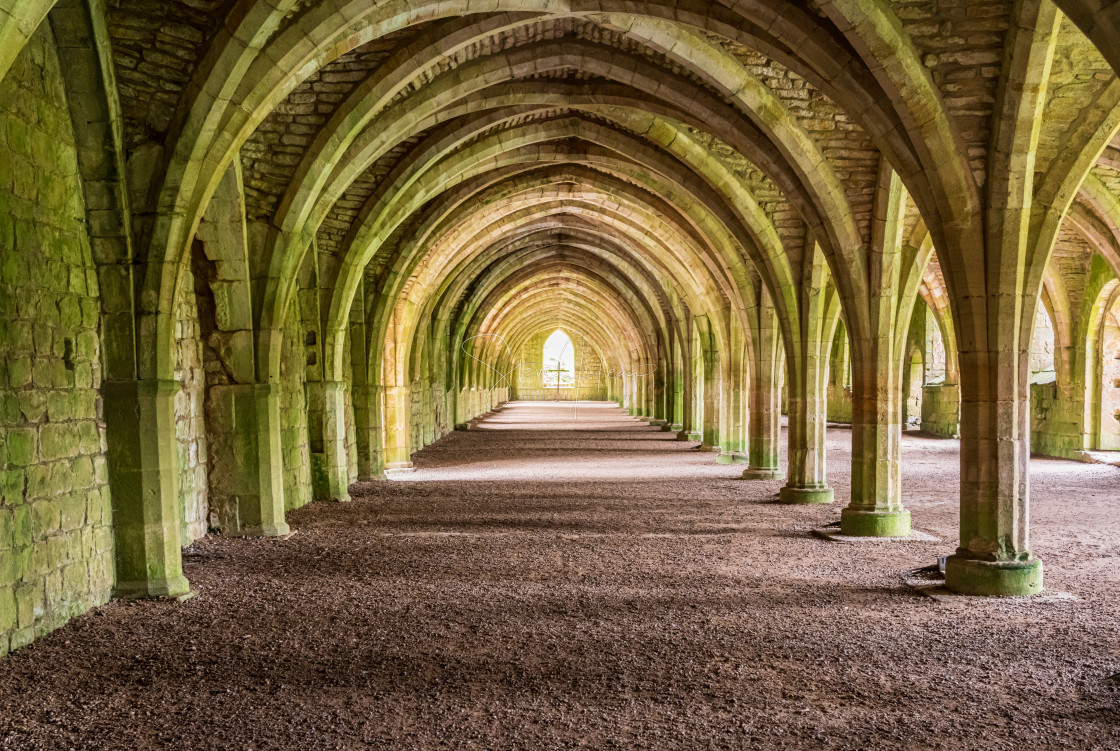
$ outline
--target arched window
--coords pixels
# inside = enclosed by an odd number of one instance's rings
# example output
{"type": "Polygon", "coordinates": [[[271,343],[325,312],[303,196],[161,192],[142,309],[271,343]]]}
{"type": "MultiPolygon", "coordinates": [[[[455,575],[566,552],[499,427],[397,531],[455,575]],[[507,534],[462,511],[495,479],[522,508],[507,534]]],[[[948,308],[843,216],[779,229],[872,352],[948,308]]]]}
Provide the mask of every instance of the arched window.
{"type": "Polygon", "coordinates": [[[573,387],[575,382],[575,352],[570,338],[561,331],[557,329],[546,341],[543,348],[543,386],[548,387],[573,387]]]}

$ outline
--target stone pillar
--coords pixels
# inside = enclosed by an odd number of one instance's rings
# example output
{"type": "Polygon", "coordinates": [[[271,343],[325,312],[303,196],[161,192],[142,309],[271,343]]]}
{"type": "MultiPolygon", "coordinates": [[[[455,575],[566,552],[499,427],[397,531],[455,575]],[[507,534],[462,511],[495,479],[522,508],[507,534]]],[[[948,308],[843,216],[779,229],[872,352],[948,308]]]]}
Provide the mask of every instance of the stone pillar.
{"type": "Polygon", "coordinates": [[[384,469],[381,448],[380,400],[381,388],[376,386],[355,386],[352,391],[352,398],[354,406],[359,479],[363,481],[370,481],[382,478],[384,469]]]}
{"type": "Polygon", "coordinates": [[[704,400],[702,430],[702,449],[720,451],[720,411],[721,403],[719,369],[719,354],[714,348],[714,343],[709,339],[710,346],[704,357],[704,400]]]}
{"type": "MultiPolygon", "coordinates": [[[[410,471],[414,470],[409,445],[408,418],[410,408],[410,389],[405,386],[393,386],[384,388],[385,442],[385,474],[410,471]]],[[[479,414],[479,395],[476,389],[471,389],[471,407],[472,419],[479,414]]]]}
{"type": "Polygon", "coordinates": [[[701,443],[702,449],[704,438],[704,423],[708,417],[705,413],[707,386],[706,371],[706,352],[701,340],[701,336],[697,319],[693,317],[691,329],[693,333],[691,341],[691,366],[690,371],[692,378],[689,393],[691,397],[688,426],[688,440],[701,443]]]}
{"type": "Polygon", "coordinates": [[[323,385],[324,406],[323,421],[323,454],[320,468],[321,476],[316,484],[318,492],[316,496],[317,500],[327,500],[345,502],[351,501],[348,491],[349,481],[349,466],[346,442],[345,405],[346,383],[339,381],[325,381],[323,385]]]}
{"type": "Polygon", "coordinates": [[[669,423],[669,431],[675,434],[679,440],[684,430],[684,374],[686,359],[684,355],[682,342],[674,336],[672,355],[670,359],[670,394],[669,399],[670,413],[667,419],[669,423]]]}
{"type": "Polygon", "coordinates": [[[725,408],[721,409],[720,452],[717,462],[723,464],[730,464],[738,461],[742,447],[739,440],[741,428],[742,400],[743,395],[740,385],[741,372],[736,364],[737,358],[732,363],[730,382],[723,391],[723,404],[725,408]]]}
{"type": "Polygon", "coordinates": [[[280,386],[271,384],[213,385],[208,392],[211,443],[210,500],[224,534],[239,536],[284,536],[290,531],[284,519],[284,500],[279,405],[280,386]]]}
{"type": "Polygon", "coordinates": [[[670,418],[667,401],[666,357],[661,344],[659,344],[655,370],[652,376],[653,380],[652,392],[653,410],[653,419],[650,424],[659,427],[663,430],[667,429],[670,418]]]}
{"type": "MultiPolygon", "coordinates": [[[[852,456],[851,503],[841,513],[841,531],[846,535],[880,537],[902,537],[910,534],[910,512],[903,508],[901,497],[901,387],[896,368],[891,367],[889,352],[868,362],[853,349],[853,379],[852,456]]],[[[880,352],[885,347],[875,347],[880,352]]]]}
{"type": "Polygon", "coordinates": [[[783,477],[779,462],[780,416],[780,397],[779,376],[781,367],[780,338],[773,309],[768,303],[759,313],[759,324],[754,332],[755,344],[753,368],[749,385],[749,396],[748,467],[742,475],[743,479],[776,480],[783,477]]]}
{"type": "MultiPolygon", "coordinates": [[[[694,395],[694,365],[693,358],[696,354],[690,351],[691,347],[686,347],[682,341],[682,358],[681,378],[680,413],[681,427],[677,434],[677,440],[686,441],[690,440],[693,429],[694,409],[693,403],[694,395]]],[[[686,330],[692,324],[686,323],[686,330]]]]}
{"type": "Polygon", "coordinates": [[[1043,563],[1031,553],[1028,534],[1030,437],[1029,414],[1029,357],[1016,353],[960,350],[959,356],[962,384],[961,423],[961,545],[946,562],[946,584],[952,590],[966,594],[987,595],[1027,595],[1042,591],[1043,563]]]}
{"type": "Polygon", "coordinates": [[[811,263],[805,263],[799,293],[799,324],[794,333],[794,356],[789,365],[788,404],[788,481],[779,494],[781,502],[799,504],[831,503],[834,495],[826,480],[826,433],[831,324],[838,315],[838,305],[834,302],[830,309],[829,279],[825,260],[819,248],[814,246],[811,263]]]}
{"type": "Polygon", "coordinates": [[[910,315],[899,317],[899,306],[902,266],[902,237],[906,200],[898,176],[884,163],[880,168],[872,235],[872,282],[865,319],[855,318],[849,336],[852,365],[852,457],[851,502],[841,513],[841,532],[851,536],[902,537],[910,534],[910,513],[903,508],[901,498],[901,461],[902,365],[900,353],[904,351],[910,315]]]}
{"type": "Polygon", "coordinates": [[[788,393],[788,467],[789,479],[780,492],[780,500],[785,503],[806,504],[832,503],[835,492],[827,485],[825,448],[827,399],[827,360],[820,356],[819,342],[809,344],[809,356],[803,358],[799,365],[790,369],[791,381],[788,393]]]}
{"type": "Polygon", "coordinates": [[[776,480],[784,477],[779,461],[780,415],[780,392],[776,382],[776,373],[760,374],[751,382],[750,395],[750,415],[748,443],[748,467],[742,475],[743,479],[776,480]]]}
{"type": "Polygon", "coordinates": [[[109,471],[116,542],[116,595],[122,597],[183,596],[191,590],[182,572],[179,534],[174,397],[181,387],[176,380],[143,380],[139,381],[106,381],[101,385],[107,434],[109,471]]]}

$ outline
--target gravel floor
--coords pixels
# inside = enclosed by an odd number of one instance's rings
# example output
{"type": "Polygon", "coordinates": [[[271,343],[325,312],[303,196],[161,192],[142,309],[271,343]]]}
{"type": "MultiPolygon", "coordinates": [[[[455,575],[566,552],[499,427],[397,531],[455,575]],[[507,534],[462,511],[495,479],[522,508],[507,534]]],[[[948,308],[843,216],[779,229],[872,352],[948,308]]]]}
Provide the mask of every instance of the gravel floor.
{"type": "Polygon", "coordinates": [[[916,527],[943,538],[942,542],[831,543],[811,537],[808,530],[836,519],[848,489],[848,431],[829,430],[830,476],[839,501],[831,507],[790,508],[772,502],[781,482],[739,481],[742,466],[721,466],[708,454],[603,405],[511,404],[474,431],[455,434],[418,454],[414,475],[354,487],[354,504],[314,504],[289,516],[295,535],[287,541],[206,538],[187,551],[185,568],[199,595],[186,603],[115,601],[0,661],[0,749],[393,749],[466,748],[1120,749],[1120,580],[1118,468],[1045,460],[1032,463],[1033,545],[1047,565],[1047,586],[1078,597],[1066,602],[1007,600],[940,604],[901,586],[900,571],[928,564],[955,547],[958,442],[905,436],[904,492],[916,527]]]}

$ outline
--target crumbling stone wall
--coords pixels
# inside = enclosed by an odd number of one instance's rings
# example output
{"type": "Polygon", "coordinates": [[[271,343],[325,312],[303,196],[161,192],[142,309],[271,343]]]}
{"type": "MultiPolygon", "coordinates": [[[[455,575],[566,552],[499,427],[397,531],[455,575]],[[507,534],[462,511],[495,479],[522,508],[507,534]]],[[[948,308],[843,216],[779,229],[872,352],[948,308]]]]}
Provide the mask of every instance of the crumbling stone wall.
{"type": "Polygon", "coordinates": [[[98,285],[91,258],[73,131],[70,124],[56,48],[49,25],[43,24],[0,84],[0,380],[6,387],[0,397],[0,656],[109,599],[114,577],[113,543],[103,421],[99,412],[100,358],[98,285]]]}

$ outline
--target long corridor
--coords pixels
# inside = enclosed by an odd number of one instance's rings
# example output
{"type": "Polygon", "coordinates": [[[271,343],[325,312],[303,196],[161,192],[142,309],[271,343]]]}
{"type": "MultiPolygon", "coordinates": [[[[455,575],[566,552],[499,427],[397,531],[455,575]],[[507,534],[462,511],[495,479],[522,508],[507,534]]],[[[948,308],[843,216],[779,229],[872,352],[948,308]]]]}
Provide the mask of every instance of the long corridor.
{"type": "Polygon", "coordinates": [[[551,748],[1026,749],[1120,747],[1120,650],[1120,522],[1114,467],[1048,460],[1033,464],[1034,547],[1048,562],[1047,587],[1075,599],[933,601],[904,586],[900,572],[930,564],[955,549],[956,508],[945,500],[958,469],[957,441],[904,436],[904,494],[916,527],[942,541],[842,544],[815,538],[810,531],[835,520],[847,495],[849,430],[829,430],[829,474],[839,502],[830,507],[789,507],[774,502],[780,483],[743,481],[741,469],[603,403],[510,403],[467,431],[456,432],[416,455],[416,472],[352,487],[352,504],[316,503],[288,515],[294,534],[287,540],[205,537],[185,552],[186,574],[199,594],[185,603],[113,601],[9,656],[0,666],[0,749],[310,749],[551,748]]]}

